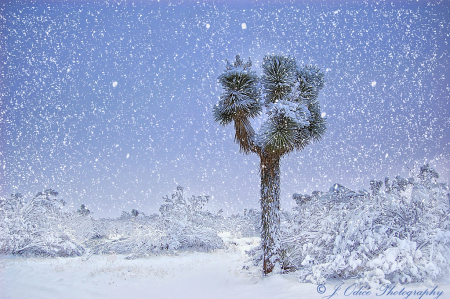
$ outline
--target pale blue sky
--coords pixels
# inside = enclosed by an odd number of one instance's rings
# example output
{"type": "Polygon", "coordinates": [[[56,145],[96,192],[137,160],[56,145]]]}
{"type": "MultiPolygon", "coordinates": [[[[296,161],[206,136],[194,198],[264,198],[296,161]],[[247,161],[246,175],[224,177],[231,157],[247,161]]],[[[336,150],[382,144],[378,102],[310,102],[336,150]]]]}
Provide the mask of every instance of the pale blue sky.
{"type": "Polygon", "coordinates": [[[293,206],[292,193],[310,193],[314,190],[327,190],[336,181],[352,189],[369,188],[369,179],[408,174],[409,170],[428,162],[440,173],[443,181],[448,182],[450,177],[449,36],[450,1],[369,1],[358,3],[302,1],[282,2],[220,2],[196,3],[162,2],[45,1],[29,2],[8,1],[0,3],[1,48],[0,191],[3,196],[17,192],[28,194],[51,188],[56,189],[74,210],[83,202],[98,216],[118,216],[122,210],[138,209],[146,213],[156,212],[165,194],[170,194],[180,183],[189,195],[212,194],[211,208],[235,212],[259,207],[259,188],[258,157],[239,154],[232,127],[223,128],[213,122],[211,111],[220,94],[217,78],[225,68],[224,60],[239,54],[246,60],[250,57],[257,73],[264,54],[282,54],[294,56],[300,63],[315,64],[325,72],[327,83],[319,98],[329,124],[323,141],[282,159],[282,207],[293,206]]]}

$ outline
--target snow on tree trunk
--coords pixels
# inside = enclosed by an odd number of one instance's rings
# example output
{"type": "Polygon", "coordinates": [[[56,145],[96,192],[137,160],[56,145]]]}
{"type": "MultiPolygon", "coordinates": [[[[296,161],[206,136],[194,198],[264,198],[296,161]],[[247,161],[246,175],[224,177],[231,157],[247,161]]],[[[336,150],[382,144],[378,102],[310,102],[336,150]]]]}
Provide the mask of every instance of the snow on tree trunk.
{"type": "Polygon", "coordinates": [[[280,228],[280,158],[278,155],[274,156],[269,156],[261,155],[261,209],[262,213],[261,232],[261,238],[263,254],[263,270],[265,275],[271,273],[278,259],[279,245],[278,241],[280,228]]]}

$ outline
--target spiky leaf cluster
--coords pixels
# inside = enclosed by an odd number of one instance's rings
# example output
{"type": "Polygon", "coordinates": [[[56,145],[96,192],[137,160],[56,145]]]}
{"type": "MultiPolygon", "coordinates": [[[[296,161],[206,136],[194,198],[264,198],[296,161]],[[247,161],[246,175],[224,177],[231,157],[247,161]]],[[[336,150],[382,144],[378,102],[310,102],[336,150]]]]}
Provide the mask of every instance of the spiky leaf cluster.
{"type": "Polygon", "coordinates": [[[274,103],[285,98],[291,92],[296,80],[296,75],[297,65],[295,60],[289,57],[279,56],[265,56],[262,64],[263,74],[262,79],[263,89],[265,96],[265,104],[274,103]]]}
{"type": "Polygon", "coordinates": [[[294,58],[276,55],[264,57],[262,66],[263,74],[260,81],[256,74],[250,71],[251,60],[244,64],[238,55],[233,65],[227,61],[226,71],[219,78],[219,82],[222,86],[223,90],[220,100],[213,110],[215,121],[223,125],[227,125],[234,121],[236,131],[235,140],[240,146],[241,150],[246,153],[253,151],[262,154],[281,156],[294,150],[301,150],[311,142],[320,140],[326,130],[326,120],[322,117],[318,97],[320,91],[324,85],[324,74],[317,68],[313,66],[306,66],[299,68],[294,58]],[[257,117],[261,112],[264,105],[267,117],[258,133],[254,132],[249,119],[257,117]],[[258,86],[261,82],[262,95],[258,90],[258,86]]]}
{"type": "Polygon", "coordinates": [[[297,70],[297,79],[300,84],[299,88],[303,91],[303,95],[306,96],[309,101],[317,101],[318,96],[320,91],[324,86],[325,81],[324,78],[325,74],[321,72],[319,68],[309,65],[305,65],[304,67],[297,70]]]}
{"type": "Polygon", "coordinates": [[[213,111],[214,119],[222,125],[227,125],[234,120],[241,120],[244,118],[253,118],[259,115],[262,109],[259,100],[259,93],[257,87],[258,77],[255,73],[250,71],[251,65],[251,61],[244,64],[237,54],[235,64],[230,64],[227,60],[227,69],[219,78],[219,82],[222,86],[223,90],[219,103],[214,107],[213,111]]]}
{"type": "Polygon", "coordinates": [[[321,115],[320,106],[317,99],[320,90],[324,85],[323,75],[318,68],[307,66],[301,68],[297,67],[295,60],[289,57],[277,56],[271,56],[265,58],[263,65],[263,70],[264,74],[262,78],[263,88],[265,95],[265,100],[268,116],[267,120],[263,125],[258,139],[264,152],[269,153],[273,153],[281,156],[294,150],[301,150],[311,142],[320,140],[326,128],[326,121],[321,115]]]}

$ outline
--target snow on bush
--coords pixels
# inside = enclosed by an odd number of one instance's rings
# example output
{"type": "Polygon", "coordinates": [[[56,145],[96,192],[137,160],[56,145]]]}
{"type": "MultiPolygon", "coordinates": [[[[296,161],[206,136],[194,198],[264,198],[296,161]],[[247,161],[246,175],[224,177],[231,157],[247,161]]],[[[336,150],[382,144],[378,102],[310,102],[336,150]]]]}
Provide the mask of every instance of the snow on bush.
{"type": "Polygon", "coordinates": [[[302,281],[308,281],[319,284],[325,282],[328,277],[357,278],[359,283],[373,287],[386,283],[403,283],[423,281],[436,278],[450,272],[450,220],[449,189],[446,184],[436,183],[438,176],[435,170],[426,165],[421,168],[418,182],[411,178],[407,180],[398,176],[390,183],[388,178],[385,179],[385,190],[381,190],[382,181],[371,181],[372,194],[364,190],[354,192],[338,184],[333,185],[327,193],[314,192],[312,196],[297,194],[293,196],[299,205],[293,215],[285,217],[282,240],[283,269],[293,272],[302,281]]]}
{"type": "Polygon", "coordinates": [[[163,252],[172,252],[180,250],[208,251],[224,247],[224,243],[217,233],[228,231],[237,236],[259,235],[259,230],[255,220],[260,218],[260,214],[252,210],[244,216],[236,215],[226,218],[219,213],[213,214],[205,209],[206,203],[210,200],[210,196],[193,196],[186,201],[183,196],[183,188],[179,186],[176,192],[170,197],[166,196],[160,208],[160,215],[145,216],[141,213],[131,213],[123,212],[121,217],[117,219],[103,219],[97,220],[94,228],[95,232],[92,238],[85,243],[96,254],[113,253],[129,254],[128,258],[135,258],[163,252]]]}
{"type": "Polygon", "coordinates": [[[62,225],[64,218],[60,210],[60,205],[65,205],[65,201],[56,199],[58,193],[48,188],[45,192],[40,192],[28,202],[23,199],[22,195],[18,194],[11,195],[10,199],[0,199],[0,253],[9,254],[37,255],[44,256],[75,256],[83,254],[84,249],[70,238],[65,232],[62,225]]]}
{"type": "MultiPolygon", "coordinates": [[[[328,277],[356,278],[359,283],[373,287],[386,283],[402,283],[426,281],[450,273],[450,194],[448,185],[436,182],[439,176],[435,170],[426,165],[421,168],[417,179],[396,177],[391,183],[387,177],[384,181],[371,181],[371,192],[363,190],[356,192],[335,183],[328,192],[315,191],[312,195],[293,194],[298,206],[291,212],[283,211],[281,215],[282,225],[280,271],[290,272],[303,282],[323,283],[328,277]]],[[[147,216],[135,209],[131,213],[123,212],[121,217],[113,219],[94,219],[84,205],[75,213],[61,213],[60,206],[64,201],[55,199],[58,193],[50,189],[40,192],[27,203],[19,193],[0,201],[0,253],[48,256],[74,256],[84,254],[127,254],[129,258],[137,258],[154,254],[184,250],[207,251],[225,247],[218,233],[228,232],[235,237],[260,236],[261,212],[252,210],[225,218],[220,211],[214,214],[205,209],[209,196],[193,196],[187,200],[183,197],[183,188],[179,186],[171,198],[166,196],[158,214],[147,216]]],[[[261,263],[261,257],[256,257],[255,263],[261,263]]]]}
{"type": "Polygon", "coordinates": [[[224,247],[224,243],[218,234],[225,231],[229,232],[234,236],[254,236],[259,235],[259,227],[260,213],[251,210],[243,216],[238,214],[227,217],[222,216],[221,212],[214,214],[205,209],[205,205],[210,200],[210,196],[193,196],[186,201],[183,196],[183,187],[178,187],[176,193],[170,198],[166,196],[163,204],[160,208],[160,215],[156,214],[147,216],[133,208],[132,213],[122,212],[121,217],[113,219],[106,218],[94,219],[88,209],[83,204],[78,211],[70,213],[61,213],[59,206],[65,202],[55,199],[58,193],[50,189],[38,193],[30,202],[25,202],[20,194],[13,195],[8,199],[0,200],[0,253],[49,256],[69,256],[80,255],[86,252],[90,254],[128,254],[130,258],[136,258],[162,252],[172,252],[180,250],[208,251],[224,247]]]}
{"type": "Polygon", "coordinates": [[[261,233],[260,231],[261,227],[261,212],[253,209],[248,210],[244,209],[243,215],[239,214],[234,214],[229,217],[223,218],[219,225],[216,229],[219,233],[222,232],[230,232],[231,237],[235,238],[248,237],[260,237],[261,233]]]}

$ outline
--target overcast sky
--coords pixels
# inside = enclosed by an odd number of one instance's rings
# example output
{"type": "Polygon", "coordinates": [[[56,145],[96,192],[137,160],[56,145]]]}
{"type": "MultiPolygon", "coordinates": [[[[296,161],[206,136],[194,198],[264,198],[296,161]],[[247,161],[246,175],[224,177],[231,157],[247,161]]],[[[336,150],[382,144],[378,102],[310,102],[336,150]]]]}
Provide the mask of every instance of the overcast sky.
{"type": "Polygon", "coordinates": [[[214,196],[209,209],[240,212],[245,208],[259,208],[259,161],[257,156],[240,154],[234,140],[233,126],[224,128],[213,122],[212,109],[222,92],[216,78],[225,70],[225,59],[233,60],[237,53],[246,60],[250,57],[258,75],[264,54],[280,54],[294,56],[300,64],[315,64],[326,73],[326,84],[319,98],[322,109],[328,119],[328,128],[322,141],[282,159],[282,207],[289,208],[293,205],[292,194],[328,190],[335,181],[355,190],[362,188],[369,189],[369,181],[399,174],[406,177],[424,163],[429,163],[441,174],[441,181],[448,182],[450,175],[450,67],[449,63],[450,1],[392,1],[338,2],[302,1],[264,3],[240,1],[174,2],[63,1],[7,1],[0,4],[1,107],[0,122],[0,196],[18,192],[27,195],[49,188],[56,189],[72,210],[84,203],[98,216],[118,216],[122,210],[137,209],[148,214],[158,211],[163,196],[182,185],[187,196],[207,194],[214,196]]]}

